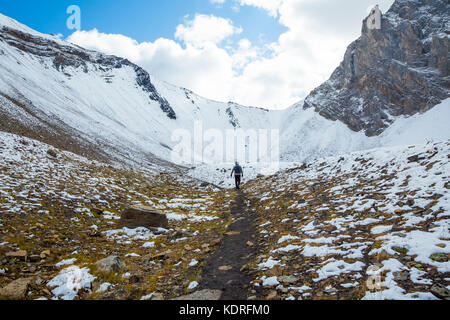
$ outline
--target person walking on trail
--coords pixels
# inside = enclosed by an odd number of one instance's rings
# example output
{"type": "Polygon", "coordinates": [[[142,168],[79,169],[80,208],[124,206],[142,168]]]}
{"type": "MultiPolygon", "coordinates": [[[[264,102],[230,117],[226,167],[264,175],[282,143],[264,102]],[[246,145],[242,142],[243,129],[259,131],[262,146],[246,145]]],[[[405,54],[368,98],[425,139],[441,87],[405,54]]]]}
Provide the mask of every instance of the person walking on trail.
{"type": "Polygon", "coordinates": [[[236,162],[234,167],[231,173],[231,177],[232,177],[234,173],[235,177],[236,189],[239,190],[240,188],[241,180],[243,177],[243,170],[241,166],[240,166],[238,162],[236,162]]]}

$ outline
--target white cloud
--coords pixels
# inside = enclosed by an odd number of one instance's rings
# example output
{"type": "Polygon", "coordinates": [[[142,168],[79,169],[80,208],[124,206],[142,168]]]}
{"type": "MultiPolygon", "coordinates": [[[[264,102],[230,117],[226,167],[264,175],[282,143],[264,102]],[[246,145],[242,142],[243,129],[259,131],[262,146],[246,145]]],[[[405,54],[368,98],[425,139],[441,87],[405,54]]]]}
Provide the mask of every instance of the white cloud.
{"type": "Polygon", "coordinates": [[[235,34],[240,34],[243,30],[234,26],[231,20],[211,15],[205,15],[197,14],[193,20],[186,21],[186,24],[179,25],[176,30],[175,37],[176,39],[184,41],[188,45],[199,47],[201,47],[210,42],[215,44],[219,44],[225,39],[235,34]]]}
{"type": "MultiPolygon", "coordinates": [[[[344,1],[326,0],[234,0],[241,5],[253,6],[266,10],[269,15],[278,18],[279,23],[288,28],[272,46],[275,52],[272,57],[249,63],[246,67],[238,82],[240,87],[235,89],[245,91],[235,97],[239,102],[254,104],[258,102],[263,106],[268,105],[274,107],[286,107],[306,96],[312,90],[326,80],[340,63],[348,45],[360,35],[362,22],[366,15],[367,7],[372,4],[372,0],[348,0],[344,1]]],[[[390,6],[394,0],[379,0],[380,8],[385,12],[390,6]]]]}
{"type": "Polygon", "coordinates": [[[234,1],[239,1],[239,4],[243,6],[243,5],[254,6],[267,11],[271,16],[275,17],[278,15],[278,11],[283,1],[284,0],[236,0],[234,1]]]}
{"type": "MultiPolygon", "coordinates": [[[[366,10],[373,0],[349,0],[345,1],[325,0],[232,0],[231,5],[250,5],[265,10],[289,30],[279,36],[278,41],[259,47],[254,46],[248,39],[242,38],[232,44],[229,42],[244,30],[235,26],[231,20],[209,15],[197,15],[176,28],[174,40],[161,38],[153,42],[140,43],[123,35],[103,34],[94,29],[87,32],[75,32],[68,40],[81,46],[125,57],[147,69],[152,75],[171,83],[188,88],[205,97],[225,101],[235,101],[241,104],[274,108],[287,107],[303,98],[313,89],[327,79],[341,61],[348,45],[360,35],[362,20],[367,15],[366,10]],[[182,42],[184,46],[175,40],[182,42]]],[[[379,0],[380,8],[385,12],[395,0],[379,0]]],[[[225,1],[210,0],[217,3],[225,1]]]]}

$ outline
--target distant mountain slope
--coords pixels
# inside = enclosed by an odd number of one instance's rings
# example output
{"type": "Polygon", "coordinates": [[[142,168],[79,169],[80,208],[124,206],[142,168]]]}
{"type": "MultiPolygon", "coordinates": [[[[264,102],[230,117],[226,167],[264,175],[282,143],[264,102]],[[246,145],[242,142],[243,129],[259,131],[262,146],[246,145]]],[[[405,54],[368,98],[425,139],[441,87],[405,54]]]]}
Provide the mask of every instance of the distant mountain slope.
{"type": "MultiPolygon", "coordinates": [[[[369,152],[374,149],[382,148],[407,147],[417,145],[423,145],[433,142],[441,142],[450,141],[450,127],[448,123],[450,116],[450,98],[423,114],[417,114],[411,117],[405,116],[398,117],[393,124],[378,136],[368,137],[362,132],[351,131],[343,122],[327,120],[311,109],[302,110],[302,102],[296,106],[291,114],[284,114],[288,118],[280,120],[283,124],[280,143],[281,147],[280,162],[278,168],[282,171],[291,168],[300,162],[311,164],[319,163],[323,158],[331,156],[344,156],[350,153],[358,151],[369,152]]],[[[206,164],[189,171],[189,175],[222,187],[233,187],[234,181],[228,178],[231,171],[231,166],[222,164],[206,164]]],[[[273,172],[274,164],[262,163],[255,164],[244,164],[245,181],[256,179],[259,175],[273,172]]]]}
{"type": "Polygon", "coordinates": [[[427,143],[429,141],[445,141],[450,139],[450,126],[447,125],[450,118],[450,98],[441,103],[425,113],[412,116],[399,116],[387,129],[377,136],[367,137],[363,131],[355,132],[349,129],[343,122],[329,120],[321,116],[312,109],[303,110],[301,103],[292,108],[296,109],[284,124],[281,143],[283,147],[281,157],[282,161],[312,161],[317,158],[382,147],[402,146],[427,143]]]}
{"type": "Polygon", "coordinates": [[[397,0],[386,14],[382,16],[380,30],[367,28],[366,19],[363,25],[362,36],[349,46],[342,63],[334,72],[329,80],[312,92],[306,99],[303,108],[312,108],[328,119],[341,121],[354,131],[363,131],[369,136],[378,135],[393,123],[396,117],[403,115],[409,116],[427,111],[450,96],[449,59],[449,18],[450,6],[446,0],[397,0]]]}

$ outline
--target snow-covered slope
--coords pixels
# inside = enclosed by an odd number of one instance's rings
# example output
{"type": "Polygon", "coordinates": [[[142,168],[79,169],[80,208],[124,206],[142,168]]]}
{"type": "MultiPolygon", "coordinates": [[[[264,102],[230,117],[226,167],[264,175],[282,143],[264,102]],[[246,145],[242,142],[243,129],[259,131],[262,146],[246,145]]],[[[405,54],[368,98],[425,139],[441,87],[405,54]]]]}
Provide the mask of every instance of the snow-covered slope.
{"type": "Polygon", "coordinates": [[[257,269],[253,283],[255,288],[263,288],[267,294],[276,289],[279,296],[286,299],[347,299],[414,300],[448,298],[450,265],[449,218],[450,211],[449,178],[450,141],[404,147],[390,147],[325,158],[305,166],[289,170],[267,178],[251,182],[245,189],[246,195],[253,200],[249,204],[257,218],[258,242],[263,244],[257,258],[251,266],[257,269]]]}
{"type": "MultiPolygon", "coordinates": [[[[276,164],[270,163],[247,163],[243,165],[245,173],[245,182],[254,179],[261,175],[272,174],[274,168],[280,170],[286,170],[295,166],[300,162],[309,163],[314,163],[327,156],[341,156],[356,151],[370,150],[385,147],[405,147],[413,145],[420,145],[432,142],[446,141],[450,140],[450,127],[448,123],[450,116],[450,100],[449,98],[426,113],[415,115],[411,117],[400,117],[386,130],[380,136],[368,137],[362,132],[356,132],[349,130],[343,122],[326,120],[311,109],[305,110],[301,109],[295,110],[289,114],[285,110],[281,117],[289,116],[288,118],[279,120],[282,124],[280,138],[280,163],[276,164]]],[[[234,181],[229,178],[233,163],[198,165],[188,172],[190,176],[224,187],[233,187],[234,181]]]]}
{"type": "Polygon", "coordinates": [[[368,137],[362,132],[355,132],[348,129],[345,124],[339,121],[331,121],[322,117],[311,109],[302,110],[300,104],[293,107],[295,111],[284,124],[282,134],[282,161],[309,161],[313,159],[327,156],[387,146],[400,146],[412,144],[422,144],[432,140],[437,141],[445,141],[450,139],[450,128],[447,123],[450,118],[450,99],[447,99],[424,114],[418,114],[411,117],[404,116],[398,117],[394,123],[379,136],[368,137]]]}

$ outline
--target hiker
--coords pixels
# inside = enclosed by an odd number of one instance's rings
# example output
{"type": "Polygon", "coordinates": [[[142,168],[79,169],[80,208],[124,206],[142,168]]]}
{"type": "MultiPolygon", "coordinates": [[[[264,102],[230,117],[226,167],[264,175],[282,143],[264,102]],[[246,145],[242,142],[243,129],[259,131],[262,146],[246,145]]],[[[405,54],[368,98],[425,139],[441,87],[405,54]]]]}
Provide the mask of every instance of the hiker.
{"type": "Polygon", "coordinates": [[[236,162],[234,167],[231,173],[231,177],[232,177],[234,172],[235,177],[236,189],[238,190],[240,189],[241,179],[242,177],[243,179],[243,170],[241,166],[240,166],[238,162],[236,162]]]}

